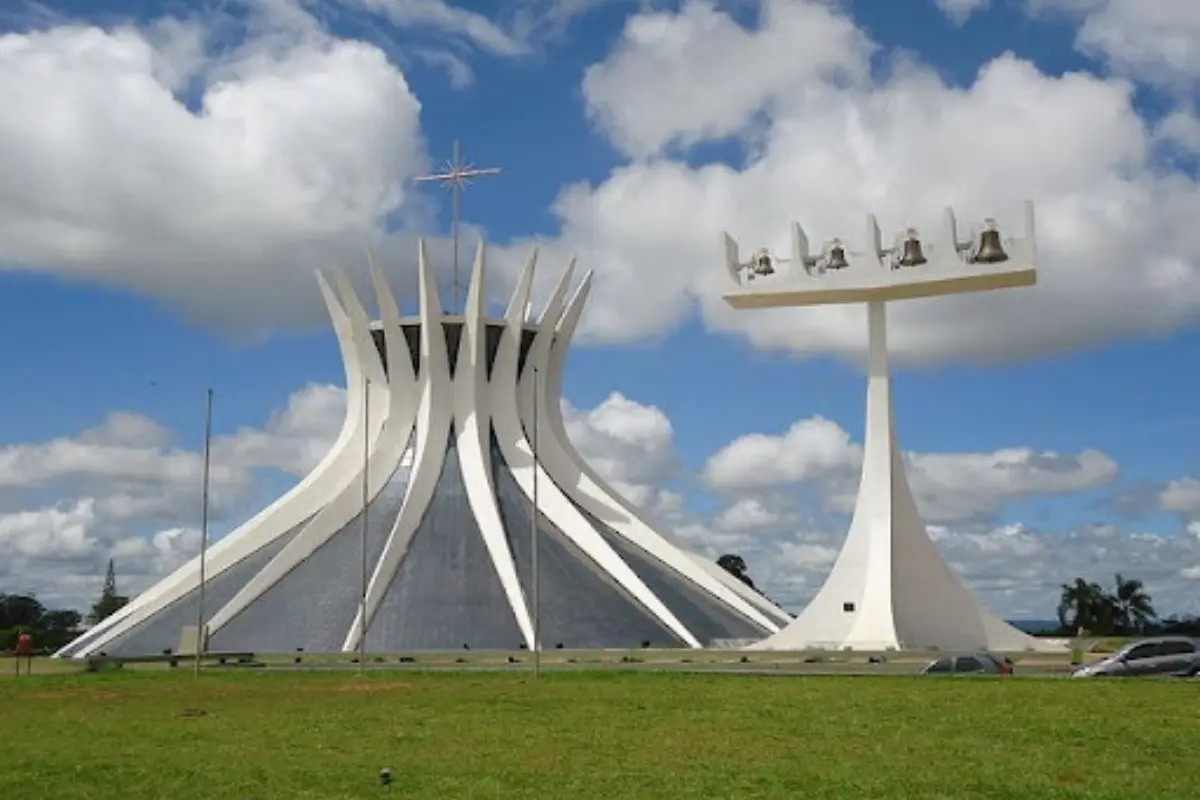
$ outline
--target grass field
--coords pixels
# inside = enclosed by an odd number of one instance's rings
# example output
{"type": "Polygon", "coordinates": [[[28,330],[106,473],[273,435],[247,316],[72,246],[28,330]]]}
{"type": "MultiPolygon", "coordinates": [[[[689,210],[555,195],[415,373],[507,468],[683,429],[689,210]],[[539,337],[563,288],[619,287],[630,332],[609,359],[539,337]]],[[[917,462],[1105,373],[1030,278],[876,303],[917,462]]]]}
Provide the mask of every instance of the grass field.
{"type": "Polygon", "coordinates": [[[98,799],[271,798],[562,798],[566,800],[641,798],[1020,798],[1181,798],[1195,795],[1200,691],[1198,681],[1077,681],[1033,678],[803,677],[609,672],[550,673],[536,683],[528,673],[482,673],[206,672],[196,679],[186,670],[125,670],[108,674],[48,675],[0,682],[0,790],[5,797],[98,799]],[[389,790],[377,785],[380,767],[390,767],[395,781],[389,790]]]}

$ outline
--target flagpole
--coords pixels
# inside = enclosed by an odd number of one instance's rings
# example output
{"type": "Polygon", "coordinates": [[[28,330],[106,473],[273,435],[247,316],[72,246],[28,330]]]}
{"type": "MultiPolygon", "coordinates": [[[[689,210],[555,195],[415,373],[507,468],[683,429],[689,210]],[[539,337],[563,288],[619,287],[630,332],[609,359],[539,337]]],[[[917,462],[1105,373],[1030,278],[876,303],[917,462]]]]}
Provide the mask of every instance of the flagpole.
{"type": "Polygon", "coordinates": [[[361,553],[360,594],[360,634],[358,651],[359,673],[363,674],[365,667],[366,649],[368,570],[368,532],[369,476],[370,414],[370,396],[371,382],[369,377],[365,379],[364,400],[364,424],[361,505],[361,534],[360,549],[361,553]]]}
{"type": "Polygon", "coordinates": [[[533,365],[533,382],[532,435],[531,440],[533,460],[533,479],[531,497],[532,502],[531,521],[532,556],[532,580],[533,628],[534,636],[533,649],[535,678],[540,678],[541,670],[540,600],[539,543],[538,512],[539,508],[538,497],[539,472],[538,453],[539,420],[538,409],[538,380],[539,372],[538,367],[533,365]]]}
{"type": "Polygon", "coordinates": [[[194,675],[198,677],[200,672],[202,653],[207,650],[207,639],[204,618],[206,571],[206,555],[208,535],[209,495],[211,450],[213,389],[209,388],[206,392],[203,454],[199,576],[195,650],[194,657],[194,675]]]}

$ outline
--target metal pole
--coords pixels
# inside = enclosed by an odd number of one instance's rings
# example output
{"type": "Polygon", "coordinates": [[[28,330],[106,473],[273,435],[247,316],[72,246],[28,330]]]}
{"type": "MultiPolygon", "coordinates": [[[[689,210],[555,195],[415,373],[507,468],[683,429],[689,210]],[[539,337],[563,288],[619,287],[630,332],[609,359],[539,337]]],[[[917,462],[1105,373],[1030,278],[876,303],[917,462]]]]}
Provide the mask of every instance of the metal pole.
{"type": "Polygon", "coordinates": [[[359,673],[363,673],[365,669],[366,648],[368,571],[368,517],[369,495],[369,456],[370,434],[370,397],[371,381],[366,377],[364,393],[364,425],[361,500],[361,535],[360,548],[361,552],[360,637],[358,651],[359,673]]]}
{"type": "MultiPolygon", "coordinates": [[[[459,303],[459,240],[460,198],[462,186],[460,180],[452,183],[453,200],[452,223],[453,254],[452,301],[450,312],[452,314],[458,313],[459,303]]],[[[453,146],[453,163],[457,168],[461,168],[461,151],[460,142],[456,140],[453,146]]]]}
{"type": "Polygon", "coordinates": [[[533,583],[532,594],[534,643],[533,641],[535,678],[540,678],[541,667],[540,606],[540,580],[539,563],[538,492],[539,479],[538,446],[539,423],[538,406],[539,384],[538,386],[539,370],[535,364],[533,370],[532,448],[533,462],[532,507],[531,516],[532,562],[532,579],[533,583]]]}
{"type": "Polygon", "coordinates": [[[459,313],[459,287],[458,266],[460,214],[461,193],[471,178],[501,174],[500,168],[474,168],[462,160],[461,142],[455,140],[452,160],[441,173],[419,176],[412,179],[417,182],[437,182],[447,184],[453,192],[452,242],[453,256],[452,303],[448,310],[452,314],[459,313]]]}
{"type": "Polygon", "coordinates": [[[207,638],[204,619],[206,573],[206,555],[208,535],[209,500],[213,391],[210,387],[206,392],[202,478],[202,497],[201,510],[199,579],[194,662],[194,675],[199,677],[202,655],[207,649],[207,638]]]}

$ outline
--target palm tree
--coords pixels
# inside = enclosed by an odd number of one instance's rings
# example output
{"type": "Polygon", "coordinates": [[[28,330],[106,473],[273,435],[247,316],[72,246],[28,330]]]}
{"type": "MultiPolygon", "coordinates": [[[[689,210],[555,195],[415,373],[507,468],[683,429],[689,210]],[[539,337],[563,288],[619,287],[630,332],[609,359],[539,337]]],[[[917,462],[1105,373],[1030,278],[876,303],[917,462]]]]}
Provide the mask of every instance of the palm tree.
{"type": "Polygon", "coordinates": [[[1073,630],[1081,637],[1085,631],[1097,634],[1111,633],[1117,618],[1117,608],[1114,599],[1100,585],[1077,577],[1073,584],[1063,584],[1059,605],[1057,611],[1059,620],[1064,630],[1073,630]]]}
{"type": "Polygon", "coordinates": [[[1116,591],[1113,595],[1116,620],[1123,631],[1135,631],[1139,634],[1143,632],[1147,624],[1155,619],[1157,615],[1152,604],[1152,599],[1146,592],[1142,581],[1134,579],[1126,579],[1118,572],[1115,576],[1116,591]]]}
{"type": "Polygon", "coordinates": [[[1074,630],[1077,635],[1082,635],[1088,607],[1092,604],[1091,586],[1082,578],[1077,578],[1073,584],[1062,584],[1061,589],[1060,601],[1057,610],[1057,616],[1063,631],[1074,630]]]}

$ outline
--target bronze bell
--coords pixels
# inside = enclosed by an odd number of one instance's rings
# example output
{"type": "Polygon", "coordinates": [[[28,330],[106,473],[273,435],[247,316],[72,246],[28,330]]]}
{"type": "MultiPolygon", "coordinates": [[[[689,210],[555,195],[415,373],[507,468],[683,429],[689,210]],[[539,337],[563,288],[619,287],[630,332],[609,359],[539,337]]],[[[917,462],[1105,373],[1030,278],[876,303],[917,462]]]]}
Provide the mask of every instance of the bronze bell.
{"type": "Polygon", "coordinates": [[[1008,260],[1008,256],[1002,245],[999,232],[993,225],[981,231],[979,245],[973,260],[978,263],[991,264],[1004,262],[1008,260]]]}
{"type": "Polygon", "coordinates": [[[903,248],[901,256],[897,263],[902,266],[909,267],[918,266],[927,263],[927,260],[923,254],[921,243],[915,232],[910,231],[903,244],[903,248]]]}
{"type": "Polygon", "coordinates": [[[849,265],[845,255],[845,251],[840,241],[834,240],[831,244],[826,256],[825,263],[825,268],[829,270],[840,270],[848,267],[849,265]]]}
{"type": "Polygon", "coordinates": [[[757,275],[770,275],[775,272],[770,255],[764,251],[759,254],[756,258],[753,270],[757,275]]]}

